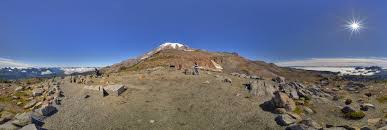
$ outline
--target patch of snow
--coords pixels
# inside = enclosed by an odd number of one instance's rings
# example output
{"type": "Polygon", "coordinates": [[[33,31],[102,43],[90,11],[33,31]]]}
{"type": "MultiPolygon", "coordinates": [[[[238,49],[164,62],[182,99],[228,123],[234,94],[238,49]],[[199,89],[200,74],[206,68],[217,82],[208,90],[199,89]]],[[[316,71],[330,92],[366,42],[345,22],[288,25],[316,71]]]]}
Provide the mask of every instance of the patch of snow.
{"type": "Polygon", "coordinates": [[[186,45],[184,45],[180,43],[173,43],[167,42],[165,43],[160,45],[160,49],[161,48],[165,47],[170,46],[175,49],[178,48],[185,46],[186,45]]]}
{"type": "Polygon", "coordinates": [[[223,70],[222,66],[216,63],[215,61],[211,60],[212,64],[214,65],[216,69],[221,70],[223,70]]]}

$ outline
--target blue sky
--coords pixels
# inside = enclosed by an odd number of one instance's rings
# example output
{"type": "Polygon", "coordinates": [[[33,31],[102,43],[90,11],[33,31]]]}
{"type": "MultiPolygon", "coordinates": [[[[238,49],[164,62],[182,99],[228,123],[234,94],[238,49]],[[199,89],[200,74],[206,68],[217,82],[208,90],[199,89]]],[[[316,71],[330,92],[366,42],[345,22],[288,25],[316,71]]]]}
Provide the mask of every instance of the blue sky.
{"type": "Polygon", "coordinates": [[[45,66],[103,66],[119,62],[126,59],[136,57],[156,47],[163,42],[179,42],[184,43],[191,47],[214,51],[220,51],[237,52],[250,59],[274,62],[315,58],[360,57],[364,58],[371,57],[387,57],[387,39],[386,34],[387,24],[387,1],[323,0],[243,0],[239,1],[231,0],[143,0],[139,1],[127,0],[39,0],[35,1],[27,0],[1,0],[0,5],[0,58],[22,63],[45,66]],[[342,25],[353,16],[363,19],[365,28],[358,34],[352,36],[342,25]]]}

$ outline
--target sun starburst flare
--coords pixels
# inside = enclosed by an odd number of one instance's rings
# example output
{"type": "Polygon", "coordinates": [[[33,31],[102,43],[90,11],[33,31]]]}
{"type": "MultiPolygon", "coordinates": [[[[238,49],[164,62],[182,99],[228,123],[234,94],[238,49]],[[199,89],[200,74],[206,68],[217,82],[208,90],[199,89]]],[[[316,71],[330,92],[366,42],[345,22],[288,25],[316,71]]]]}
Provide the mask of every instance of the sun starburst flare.
{"type": "Polygon", "coordinates": [[[360,30],[364,29],[363,21],[361,20],[355,19],[357,18],[353,18],[350,20],[346,21],[345,28],[350,31],[351,35],[355,34],[359,34],[360,32],[360,30]]]}

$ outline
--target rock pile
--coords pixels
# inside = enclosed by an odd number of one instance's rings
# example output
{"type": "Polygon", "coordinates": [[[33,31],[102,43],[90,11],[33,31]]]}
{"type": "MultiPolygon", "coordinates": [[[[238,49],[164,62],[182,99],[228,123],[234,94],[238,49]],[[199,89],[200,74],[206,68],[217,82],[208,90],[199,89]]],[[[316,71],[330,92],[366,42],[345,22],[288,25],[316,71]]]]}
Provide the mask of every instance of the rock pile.
{"type": "Polygon", "coordinates": [[[21,100],[17,103],[24,104],[23,108],[26,109],[25,112],[19,113],[15,115],[7,111],[2,111],[0,119],[0,129],[40,129],[41,125],[44,125],[43,120],[47,117],[57,112],[57,106],[60,105],[60,102],[63,97],[63,93],[60,88],[59,82],[55,82],[55,80],[48,80],[42,83],[26,86],[21,88],[15,89],[15,93],[30,93],[26,95],[23,95],[17,98],[14,98],[14,100],[21,100]],[[25,103],[25,104],[20,101],[29,101],[25,103]]]}

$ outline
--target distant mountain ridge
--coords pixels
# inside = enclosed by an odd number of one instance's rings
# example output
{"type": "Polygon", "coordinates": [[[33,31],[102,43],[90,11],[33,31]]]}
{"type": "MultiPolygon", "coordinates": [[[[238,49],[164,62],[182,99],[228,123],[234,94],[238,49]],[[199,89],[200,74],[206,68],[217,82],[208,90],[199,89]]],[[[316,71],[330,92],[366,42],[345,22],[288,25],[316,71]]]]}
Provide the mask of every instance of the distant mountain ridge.
{"type": "Polygon", "coordinates": [[[42,78],[47,77],[60,76],[72,74],[77,73],[82,73],[90,71],[92,71],[96,68],[92,67],[3,67],[5,68],[0,68],[0,79],[11,80],[17,79],[32,78],[42,78]]]}

